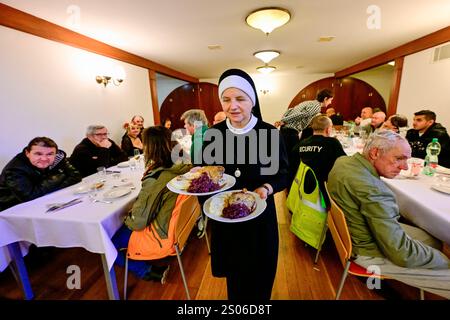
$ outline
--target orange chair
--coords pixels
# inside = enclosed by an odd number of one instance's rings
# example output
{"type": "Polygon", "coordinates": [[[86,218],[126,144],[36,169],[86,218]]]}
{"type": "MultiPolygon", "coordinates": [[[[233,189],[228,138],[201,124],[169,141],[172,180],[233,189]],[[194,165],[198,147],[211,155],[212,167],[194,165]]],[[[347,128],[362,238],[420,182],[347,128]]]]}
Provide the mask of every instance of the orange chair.
{"type": "MultiPolygon", "coordinates": [[[[369,277],[381,279],[389,279],[387,276],[379,275],[369,272],[363,267],[355,263],[351,260],[352,250],[352,245],[351,238],[343,211],[336,203],[328,191],[327,183],[325,183],[325,188],[330,200],[331,205],[329,212],[327,221],[329,229],[335,244],[341,262],[344,267],[344,271],[342,275],[335,299],[338,300],[341,294],[347,275],[350,274],[362,277],[369,277]]],[[[420,289],[420,299],[424,301],[424,293],[422,289],[420,289]]]]}
{"type": "MultiPolygon", "coordinates": [[[[188,288],[185,274],[181,258],[181,254],[185,247],[190,234],[192,231],[201,212],[200,206],[196,196],[191,196],[179,195],[182,200],[178,218],[174,230],[174,242],[173,244],[174,252],[168,255],[176,255],[178,262],[187,298],[189,300],[191,299],[188,288]]],[[[127,293],[128,262],[128,254],[126,254],[124,284],[124,298],[126,301],[127,293]]],[[[210,249],[208,236],[205,232],[205,238],[208,250],[210,254],[210,249]]]]}

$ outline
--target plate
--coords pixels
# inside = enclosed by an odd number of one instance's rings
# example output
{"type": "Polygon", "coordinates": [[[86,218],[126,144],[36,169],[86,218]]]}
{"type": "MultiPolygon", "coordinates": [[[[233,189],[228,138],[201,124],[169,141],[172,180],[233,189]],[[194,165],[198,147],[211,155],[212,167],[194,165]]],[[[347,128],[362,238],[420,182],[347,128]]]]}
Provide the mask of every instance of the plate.
{"type": "Polygon", "coordinates": [[[129,162],[127,161],[123,161],[125,162],[122,162],[116,165],[118,166],[116,167],[123,168],[129,167],[129,162]]]}
{"type": "Polygon", "coordinates": [[[450,185],[436,184],[435,184],[430,187],[433,189],[439,191],[443,193],[450,194],[450,185]]]}
{"type": "Polygon", "coordinates": [[[171,191],[180,194],[187,195],[202,196],[211,195],[222,192],[229,189],[235,185],[236,181],[235,177],[232,176],[227,174],[223,174],[223,178],[221,179],[223,180],[218,183],[223,186],[219,189],[214,191],[202,193],[196,193],[188,192],[187,190],[183,189],[180,188],[180,184],[179,182],[180,176],[178,176],[174,178],[167,183],[167,188],[171,191]]]}
{"type": "Polygon", "coordinates": [[[410,170],[401,170],[399,175],[404,178],[409,179],[417,179],[415,180],[419,179],[419,175],[412,175],[410,170]]]}
{"type": "Polygon", "coordinates": [[[104,193],[103,198],[106,200],[110,200],[122,197],[131,193],[131,188],[115,188],[113,189],[108,191],[104,193]]]}
{"type": "Polygon", "coordinates": [[[228,223],[237,223],[246,221],[251,220],[259,216],[266,209],[267,205],[266,201],[260,198],[260,197],[257,193],[246,191],[255,196],[256,202],[256,208],[252,213],[245,217],[235,219],[231,219],[221,216],[221,209],[219,204],[227,197],[234,192],[241,191],[243,190],[231,190],[229,191],[223,192],[213,196],[206,200],[203,206],[203,210],[206,215],[210,218],[217,221],[228,223]],[[216,203],[216,208],[212,208],[210,204],[213,204],[216,203]]]}
{"type": "Polygon", "coordinates": [[[74,194],[83,194],[88,193],[96,188],[97,190],[103,188],[104,184],[103,182],[96,182],[98,183],[90,184],[83,184],[79,186],[75,189],[74,194]]]}
{"type": "Polygon", "coordinates": [[[436,169],[436,173],[444,174],[449,175],[450,175],[450,170],[449,168],[441,167],[443,166],[438,166],[436,169]]]}
{"type": "Polygon", "coordinates": [[[74,194],[84,194],[90,192],[92,190],[91,185],[82,185],[78,187],[77,187],[74,192],[74,194]]]}

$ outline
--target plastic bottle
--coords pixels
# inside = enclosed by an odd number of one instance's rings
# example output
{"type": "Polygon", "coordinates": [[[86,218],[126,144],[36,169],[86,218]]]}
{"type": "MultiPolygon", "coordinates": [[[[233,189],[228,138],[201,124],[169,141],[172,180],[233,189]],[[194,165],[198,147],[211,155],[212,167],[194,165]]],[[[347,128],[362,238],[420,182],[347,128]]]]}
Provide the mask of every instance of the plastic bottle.
{"type": "Polygon", "coordinates": [[[424,174],[431,176],[433,176],[435,172],[438,165],[438,156],[441,150],[441,146],[437,138],[433,138],[431,142],[427,145],[426,152],[427,156],[426,154],[424,165],[424,174]]]}

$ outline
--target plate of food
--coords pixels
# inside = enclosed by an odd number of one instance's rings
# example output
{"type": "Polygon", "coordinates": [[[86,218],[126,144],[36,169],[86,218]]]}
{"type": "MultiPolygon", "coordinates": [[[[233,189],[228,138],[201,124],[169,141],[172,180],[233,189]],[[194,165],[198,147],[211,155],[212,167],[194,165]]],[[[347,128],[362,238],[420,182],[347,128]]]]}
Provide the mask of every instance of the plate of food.
{"type": "Polygon", "coordinates": [[[220,166],[207,166],[203,167],[197,167],[182,175],[176,177],[169,181],[167,184],[168,189],[176,193],[180,194],[202,196],[215,194],[230,189],[236,183],[236,179],[232,176],[224,173],[224,167],[220,166]]]}
{"type": "Polygon", "coordinates": [[[266,201],[260,198],[260,196],[256,193],[248,191],[245,189],[240,190],[235,190],[223,192],[215,195],[206,200],[203,206],[203,210],[208,217],[214,220],[227,223],[236,223],[251,220],[259,216],[266,209],[267,205],[266,201]]]}

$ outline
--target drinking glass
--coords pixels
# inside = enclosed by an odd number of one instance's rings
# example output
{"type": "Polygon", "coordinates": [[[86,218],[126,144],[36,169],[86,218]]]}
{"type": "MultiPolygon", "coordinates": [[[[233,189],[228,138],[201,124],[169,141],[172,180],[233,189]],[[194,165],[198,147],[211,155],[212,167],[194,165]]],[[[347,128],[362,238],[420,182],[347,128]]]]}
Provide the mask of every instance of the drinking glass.
{"type": "Polygon", "coordinates": [[[136,169],[137,163],[137,162],[134,156],[130,156],[132,157],[129,157],[129,165],[130,169],[134,171],[136,169]]]}
{"type": "Polygon", "coordinates": [[[140,157],[140,151],[138,149],[134,149],[134,156],[136,160],[140,157]]]}
{"type": "Polygon", "coordinates": [[[411,175],[414,176],[418,176],[420,174],[422,167],[422,162],[420,160],[416,159],[410,159],[409,165],[411,166],[411,175]]]}
{"type": "Polygon", "coordinates": [[[106,168],[103,166],[97,168],[97,172],[99,177],[100,182],[106,182],[106,168]]]}

